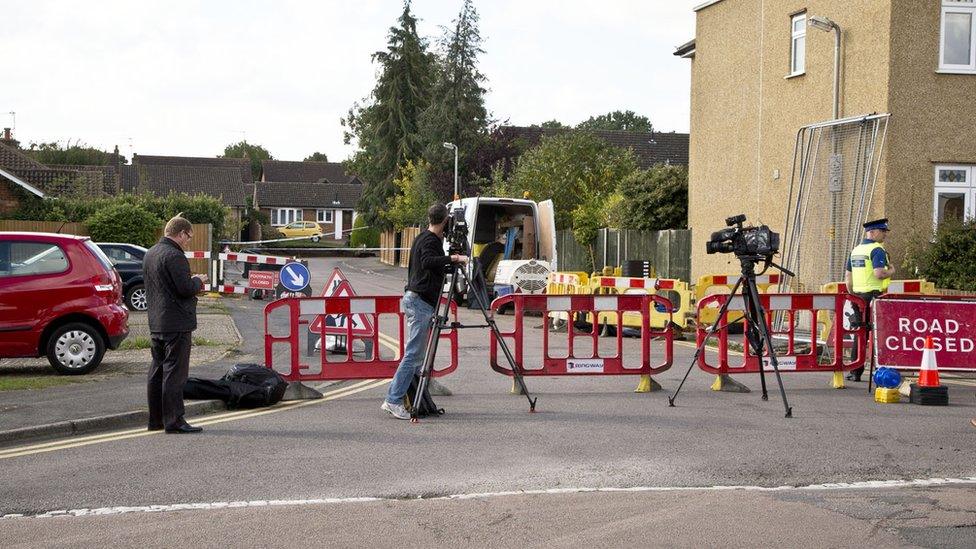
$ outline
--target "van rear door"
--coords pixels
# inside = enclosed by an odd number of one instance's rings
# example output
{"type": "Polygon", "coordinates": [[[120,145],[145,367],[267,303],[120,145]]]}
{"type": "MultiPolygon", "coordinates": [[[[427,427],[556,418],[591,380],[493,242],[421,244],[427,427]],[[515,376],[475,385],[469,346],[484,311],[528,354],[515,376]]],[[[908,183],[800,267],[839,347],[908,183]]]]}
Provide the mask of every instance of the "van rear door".
{"type": "Polygon", "coordinates": [[[556,231],[554,217],[554,208],[552,199],[538,203],[538,229],[539,247],[538,254],[540,259],[548,261],[553,271],[557,271],[556,231]]]}

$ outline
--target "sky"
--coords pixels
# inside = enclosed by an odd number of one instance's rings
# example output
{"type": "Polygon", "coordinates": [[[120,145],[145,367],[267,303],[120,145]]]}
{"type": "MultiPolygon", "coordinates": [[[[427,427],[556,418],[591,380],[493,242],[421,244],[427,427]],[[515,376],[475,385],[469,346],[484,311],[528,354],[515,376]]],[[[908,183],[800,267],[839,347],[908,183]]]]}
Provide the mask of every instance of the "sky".
{"type": "MultiPolygon", "coordinates": [[[[0,88],[0,126],[15,126],[15,136],[25,146],[32,142],[78,142],[110,151],[117,144],[123,154],[216,156],[227,144],[243,140],[264,146],[278,160],[300,160],[315,151],[326,153],[332,162],[348,158],[356,147],[344,144],[340,119],[374,88],[377,70],[370,54],[385,47],[388,31],[403,10],[400,0],[234,1],[139,0],[86,2],[33,0],[6,3],[0,22],[0,47],[5,53],[0,88]]],[[[486,106],[495,120],[523,126],[554,119],[571,124],[614,110],[631,110],[649,117],[657,131],[689,131],[690,63],[672,55],[675,47],[694,37],[694,7],[702,0],[475,0],[484,41],[480,67],[487,78],[486,106]]],[[[434,43],[461,8],[461,0],[413,0],[413,13],[420,18],[419,31],[434,43]]]]}

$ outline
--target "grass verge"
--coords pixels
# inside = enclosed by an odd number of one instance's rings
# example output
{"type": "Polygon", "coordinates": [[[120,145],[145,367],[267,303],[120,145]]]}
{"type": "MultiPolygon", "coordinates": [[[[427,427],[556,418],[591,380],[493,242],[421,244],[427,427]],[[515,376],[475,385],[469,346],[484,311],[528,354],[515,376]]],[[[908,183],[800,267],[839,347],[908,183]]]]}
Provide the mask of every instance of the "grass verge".
{"type": "MultiPolygon", "coordinates": [[[[151,349],[151,338],[144,336],[136,336],[138,337],[129,338],[123,341],[120,345],[118,350],[136,350],[151,349]]],[[[192,345],[197,346],[219,346],[224,344],[207,338],[194,336],[192,339],[192,345]]]]}
{"type": "Polygon", "coordinates": [[[27,390],[36,390],[83,381],[75,376],[52,375],[42,376],[6,375],[0,378],[0,391],[27,390]]]}

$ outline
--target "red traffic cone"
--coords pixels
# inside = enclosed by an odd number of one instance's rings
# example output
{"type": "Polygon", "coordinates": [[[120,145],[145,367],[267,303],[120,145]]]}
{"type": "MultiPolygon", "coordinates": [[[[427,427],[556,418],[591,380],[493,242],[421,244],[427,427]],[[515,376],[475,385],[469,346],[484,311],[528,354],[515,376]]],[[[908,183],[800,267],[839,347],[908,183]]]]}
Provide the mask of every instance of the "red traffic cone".
{"type": "Polygon", "coordinates": [[[934,350],[932,337],[926,337],[920,368],[918,383],[919,387],[938,387],[941,385],[937,368],[937,363],[934,350]]]}

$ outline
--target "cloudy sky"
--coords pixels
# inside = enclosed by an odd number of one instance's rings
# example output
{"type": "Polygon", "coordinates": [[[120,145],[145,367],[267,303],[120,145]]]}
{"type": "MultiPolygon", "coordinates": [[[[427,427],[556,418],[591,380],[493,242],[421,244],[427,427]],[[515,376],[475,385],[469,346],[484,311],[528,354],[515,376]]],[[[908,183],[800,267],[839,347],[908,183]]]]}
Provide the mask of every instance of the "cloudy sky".
{"type": "MultiPolygon", "coordinates": [[[[16,137],[24,143],[75,140],[106,149],[118,144],[122,153],[207,156],[219,155],[226,144],[244,139],[265,146],[277,159],[301,159],[314,151],[324,151],[332,161],[346,158],[354,148],[343,144],[340,119],[354,102],[370,94],[377,72],[369,56],[385,46],[387,32],[402,10],[400,0],[312,1],[101,1],[90,2],[35,0],[5,3],[0,21],[0,46],[5,53],[0,88],[0,123],[10,126],[16,111],[16,137]]],[[[594,114],[630,109],[650,117],[657,130],[686,132],[689,124],[689,62],[672,56],[673,48],[694,36],[693,0],[475,0],[485,40],[481,68],[488,80],[487,106],[495,118],[522,126],[552,119],[574,124],[594,114]]],[[[415,0],[412,5],[422,34],[436,38],[457,14],[461,0],[415,0]]]]}

